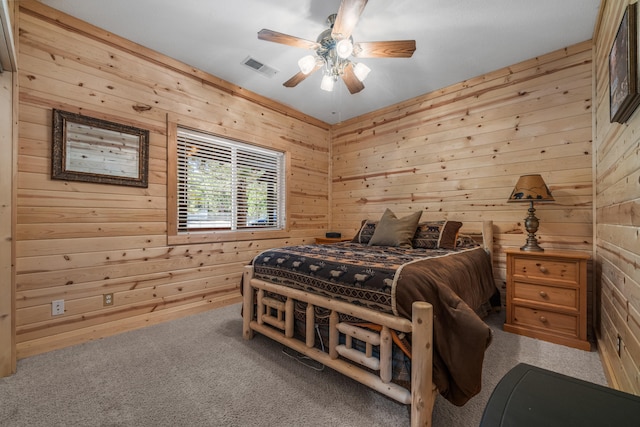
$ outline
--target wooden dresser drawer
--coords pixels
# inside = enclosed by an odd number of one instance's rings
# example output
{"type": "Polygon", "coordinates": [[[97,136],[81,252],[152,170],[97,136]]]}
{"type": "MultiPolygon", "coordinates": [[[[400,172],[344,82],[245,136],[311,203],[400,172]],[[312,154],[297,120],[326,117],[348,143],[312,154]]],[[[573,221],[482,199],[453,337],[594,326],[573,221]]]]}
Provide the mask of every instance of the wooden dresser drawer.
{"type": "Polygon", "coordinates": [[[530,301],[540,303],[552,304],[556,306],[566,307],[577,310],[579,309],[579,293],[577,288],[558,287],[514,281],[513,294],[514,299],[530,301]]]}
{"type": "Polygon", "coordinates": [[[573,315],[554,312],[540,309],[536,309],[514,305],[513,316],[513,324],[518,325],[546,330],[574,337],[578,336],[578,317],[573,315]]]}
{"type": "Polygon", "coordinates": [[[516,277],[520,276],[530,278],[538,278],[546,280],[557,280],[569,282],[578,284],[579,278],[579,263],[568,260],[559,260],[521,257],[517,257],[514,261],[514,265],[513,276],[516,277]]]}

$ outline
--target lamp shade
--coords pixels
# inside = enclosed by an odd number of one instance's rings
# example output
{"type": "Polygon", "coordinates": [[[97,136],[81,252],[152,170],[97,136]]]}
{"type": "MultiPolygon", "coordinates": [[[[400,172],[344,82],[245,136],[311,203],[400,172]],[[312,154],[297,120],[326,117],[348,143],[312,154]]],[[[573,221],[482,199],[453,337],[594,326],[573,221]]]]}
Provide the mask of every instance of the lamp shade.
{"type": "Polygon", "coordinates": [[[337,54],[340,58],[345,59],[349,57],[352,54],[353,50],[353,46],[352,42],[348,39],[343,39],[338,42],[335,47],[337,54]]]}
{"type": "Polygon", "coordinates": [[[335,81],[333,77],[331,75],[325,74],[322,79],[321,84],[321,89],[329,92],[333,91],[335,81]]]}
{"type": "Polygon", "coordinates": [[[524,175],[520,177],[513,190],[507,202],[530,202],[534,201],[538,202],[551,201],[555,201],[549,189],[545,183],[541,175],[537,174],[530,175],[524,175]]]}
{"type": "Polygon", "coordinates": [[[298,61],[298,65],[300,69],[303,74],[307,75],[313,70],[316,65],[316,59],[317,58],[312,55],[307,55],[302,58],[298,61]]]}
{"type": "Polygon", "coordinates": [[[360,82],[363,82],[366,78],[371,70],[369,67],[362,63],[357,63],[354,68],[354,73],[360,82]]]}

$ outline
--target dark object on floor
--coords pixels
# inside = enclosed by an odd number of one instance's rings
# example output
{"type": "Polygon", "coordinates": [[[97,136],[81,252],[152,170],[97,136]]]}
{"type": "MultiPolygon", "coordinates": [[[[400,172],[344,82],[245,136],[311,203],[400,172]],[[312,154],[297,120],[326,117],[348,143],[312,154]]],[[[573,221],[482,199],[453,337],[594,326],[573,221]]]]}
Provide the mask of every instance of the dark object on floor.
{"type": "Polygon", "coordinates": [[[640,422],[638,416],[640,412],[640,397],[522,363],[517,365],[502,378],[494,390],[485,408],[480,427],[573,427],[605,426],[626,427],[637,427],[640,422]]]}
{"type": "Polygon", "coordinates": [[[500,311],[502,304],[501,299],[501,295],[497,287],[493,295],[490,300],[490,304],[492,308],[496,311],[500,311]]]}

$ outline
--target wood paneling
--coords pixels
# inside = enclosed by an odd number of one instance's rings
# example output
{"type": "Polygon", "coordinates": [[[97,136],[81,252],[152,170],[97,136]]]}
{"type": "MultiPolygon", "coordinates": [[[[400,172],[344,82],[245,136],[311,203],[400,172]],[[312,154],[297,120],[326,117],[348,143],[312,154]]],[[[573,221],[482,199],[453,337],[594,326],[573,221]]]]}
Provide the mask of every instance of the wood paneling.
{"type": "Polygon", "coordinates": [[[556,199],[554,203],[536,205],[540,226],[538,237],[542,247],[592,252],[592,56],[591,41],[582,43],[499,70],[343,123],[332,128],[332,228],[346,236],[353,235],[363,218],[378,219],[387,206],[401,215],[420,209],[424,220],[451,219],[460,220],[475,230],[483,219],[494,220],[496,283],[502,289],[505,281],[505,247],[521,246],[527,240],[523,222],[529,205],[506,202],[519,176],[528,173],[541,173],[556,199]]]}
{"type": "Polygon", "coordinates": [[[312,241],[328,228],[329,156],[329,126],[283,106],[32,1],[21,1],[19,19],[20,88],[16,223],[16,335],[18,358],[240,301],[239,286],[242,269],[255,254],[270,247],[312,241]],[[235,242],[220,238],[214,243],[167,244],[167,117],[179,123],[251,143],[286,151],[290,160],[288,172],[291,185],[288,197],[289,230],[287,234],[235,242]],[[150,130],[149,188],[51,180],[51,132],[53,107],[150,130]],[[64,299],[65,314],[51,316],[51,300],[64,299]],[[104,293],[113,293],[114,305],[103,306],[104,293]]]}
{"type": "MultiPolygon", "coordinates": [[[[17,73],[6,70],[0,74],[0,149],[3,153],[0,157],[0,378],[16,372],[15,321],[15,249],[14,226],[16,219],[16,194],[15,190],[17,170],[17,149],[18,129],[17,125],[18,111],[18,98],[17,73]]],[[[7,3],[8,9],[3,8],[2,13],[8,13],[6,17],[12,28],[7,29],[13,34],[17,34],[13,28],[17,28],[17,2],[12,0],[7,3]]]]}
{"type": "Polygon", "coordinates": [[[610,381],[614,386],[631,393],[640,394],[640,270],[638,266],[640,262],[640,144],[640,114],[637,110],[625,124],[609,122],[609,80],[608,57],[612,43],[628,1],[603,1],[594,46],[595,77],[594,82],[595,97],[594,114],[595,199],[596,223],[595,233],[596,257],[599,281],[597,291],[600,297],[598,305],[599,319],[599,346],[610,381]]]}

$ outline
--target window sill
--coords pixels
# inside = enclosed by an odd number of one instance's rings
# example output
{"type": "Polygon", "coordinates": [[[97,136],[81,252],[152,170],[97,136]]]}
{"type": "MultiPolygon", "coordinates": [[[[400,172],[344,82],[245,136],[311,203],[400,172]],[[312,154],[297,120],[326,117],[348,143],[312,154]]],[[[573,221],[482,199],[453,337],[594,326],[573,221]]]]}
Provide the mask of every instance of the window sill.
{"type": "Polygon", "coordinates": [[[235,231],[214,231],[181,233],[181,234],[168,236],[168,245],[174,245],[191,244],[215,242],[240,241],[262,240],[286,238],[290,236],[287,230],[259,230],[235,231]]]}

